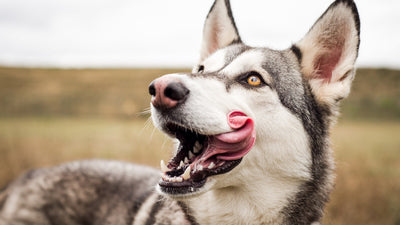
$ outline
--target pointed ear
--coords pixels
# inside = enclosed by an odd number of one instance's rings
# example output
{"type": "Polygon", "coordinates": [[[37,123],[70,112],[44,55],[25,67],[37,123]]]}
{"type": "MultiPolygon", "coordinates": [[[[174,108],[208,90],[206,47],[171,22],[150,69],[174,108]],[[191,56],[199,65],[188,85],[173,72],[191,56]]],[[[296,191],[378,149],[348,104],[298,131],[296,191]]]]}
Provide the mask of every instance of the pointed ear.
{"type": "Polygon", "coordinates": [[[201,49],[200,61],[202,61],[210,55],[219,49],[227,46],[233,43],[237,43],[241,42],[232,14],[229,0],[215,0],[214,4],[210,10],[205,22],[203,32],[203,37],[201,49]]]}
{"type": "Polygon", "coordinates": [[[313,26],[303,39],[294,46],[298,48],[301,61],[302,72],[309,81],[313,92],[318,101],[325,103],[332,104],[345,97],[349,94],[351,83],[355,74],[355,61],[358,55],[360,27],[359,17],[355,3],[351,0],[336,0],[319,19],[313,26]]]}

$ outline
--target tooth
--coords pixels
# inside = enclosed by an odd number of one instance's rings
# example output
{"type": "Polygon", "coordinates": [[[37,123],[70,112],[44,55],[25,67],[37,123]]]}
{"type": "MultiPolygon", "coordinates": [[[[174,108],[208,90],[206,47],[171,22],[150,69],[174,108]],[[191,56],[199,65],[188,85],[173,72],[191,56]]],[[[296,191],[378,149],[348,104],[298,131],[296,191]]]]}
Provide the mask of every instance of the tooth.
{"type": "Polygon", "coordinates": [[[211,169],[215,167],[215,166],[214,162],[211,162],[208,167],[208,169],[211,169]]]}
{"type": "Polygon", "coordinates": [[[192,167],[188,166],[185,171],[181,176],[184,180],[186,180],[190,178],[191,168],[192,167]]]}
{"type": "Polygon", "coordinates": [[[189,152],[189,158],[190,160],[194,158],[195,156],[190,150],[189,152]]]}
{"type": "Polygon", "coordinates": [[[168,168],[163,160],[162,159],[160,163],[161,171],[164,173],[171,171],[172,170],[168,168]]]}
{"type": "Polygon", "coordinates": [[[197,169],[200,171],[204,170],[203,169],[203,165],[198,165],[197,169]]]}
{"type": "Polygon", "coordinates": [[[181,177],[176,177],[176,182],[182,182],[183,180],[183,178],[181,177]]]}
{"type": "Polygon", "coordinates": [[[189,163],[189,160],[186,156],[184,159],[184,163],[189,163]]]}
{"type": "Polygon", "coordinates": [[[185,165],[183,161],[180,161],[180,163],[179,167],[183,167],[185,165]]]}
{"type": "Polygon", "coordinates": [[[200,151],[202,147],[200,143],[197,141],[196,142],[194,146],[193,151],[195,154],[198,154],[200,151]]]}

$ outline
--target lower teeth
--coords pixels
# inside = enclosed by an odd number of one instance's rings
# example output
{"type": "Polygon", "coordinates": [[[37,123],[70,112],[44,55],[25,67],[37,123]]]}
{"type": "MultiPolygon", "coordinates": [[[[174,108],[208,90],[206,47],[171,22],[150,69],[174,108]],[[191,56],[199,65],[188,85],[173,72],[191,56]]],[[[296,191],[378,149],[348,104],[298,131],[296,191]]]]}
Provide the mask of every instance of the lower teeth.
{"type": "MultiPolygon", "coordinates": [[[[171,177],[166,174],[166,171],[162,171],[163,172],[161,176],[164,181],[173,182],[184,182],[182,181],[190,179],[191,175],[191,168],[189,165],[181,176],[175,177],[177,176],[171,177]]],[[[164,166],[166,167],[164,168],[163,163],[163,161],[161,161],[161,164],[162,170],[164,169],[168,167],[164,166]]]]}

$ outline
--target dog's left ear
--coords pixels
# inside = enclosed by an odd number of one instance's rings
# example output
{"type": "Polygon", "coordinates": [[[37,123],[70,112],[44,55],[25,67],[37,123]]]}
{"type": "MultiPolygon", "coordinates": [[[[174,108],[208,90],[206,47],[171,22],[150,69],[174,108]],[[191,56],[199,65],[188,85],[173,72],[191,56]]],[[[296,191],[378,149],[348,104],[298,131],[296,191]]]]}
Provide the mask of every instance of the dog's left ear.
{"type": "Polygon", "coordinates": [[[359,17],[355,3],[351,0],[336,0],[319,19],[313,26],[303,39],[292,47],[295,51],[301,62],[302,72],[309,82],[314,95],[319,102],[329,104],[334,104],[339,100],[345,98],[349,94],[351,83],[355,74],[355,61],[358,55],[360,27],[359,17]]]}
{"type": "Polygon", "coordinates": [[[233,18],[229,0],[215,0],[213,5],[209,12],[204,25],[203,32],[203,39],[201,49],[200,57],[200,61],[202,61],[210,55],[219,49],[227,46],[234,43],[240,43],[241,41],[238,31],[233,18]]]}

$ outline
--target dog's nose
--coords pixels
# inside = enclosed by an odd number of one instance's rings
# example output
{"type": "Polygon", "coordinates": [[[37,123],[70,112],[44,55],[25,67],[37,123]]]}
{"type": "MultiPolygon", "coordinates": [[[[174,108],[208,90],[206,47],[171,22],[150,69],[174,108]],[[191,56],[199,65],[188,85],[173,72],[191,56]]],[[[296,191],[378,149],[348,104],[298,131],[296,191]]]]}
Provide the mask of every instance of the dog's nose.
{"type": "Polygon", "coordinates": [[[190,92],[182,83],[175,79],[168,77],[162,77],[155,80],[150,84],[149,88],[149,92],[153,97],[151,102],[153,106],[159,109],[169,109],[174,107],[180,103],[184,101],[190,92]]]}

